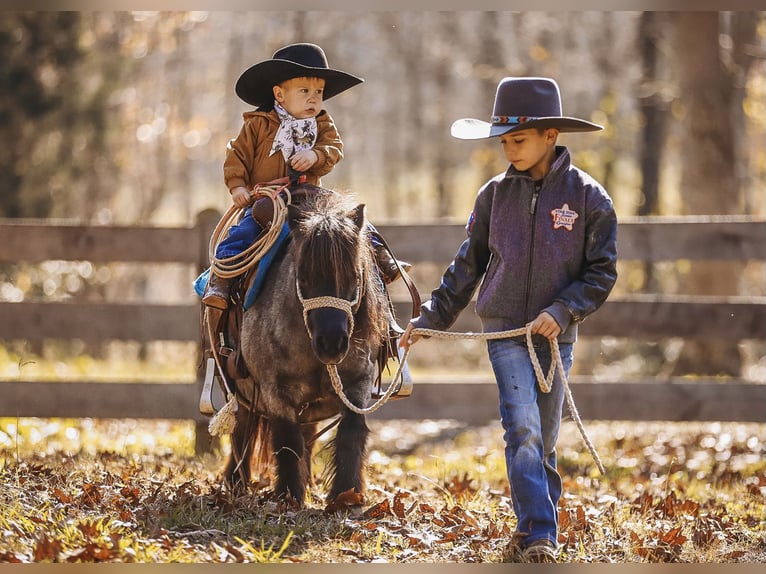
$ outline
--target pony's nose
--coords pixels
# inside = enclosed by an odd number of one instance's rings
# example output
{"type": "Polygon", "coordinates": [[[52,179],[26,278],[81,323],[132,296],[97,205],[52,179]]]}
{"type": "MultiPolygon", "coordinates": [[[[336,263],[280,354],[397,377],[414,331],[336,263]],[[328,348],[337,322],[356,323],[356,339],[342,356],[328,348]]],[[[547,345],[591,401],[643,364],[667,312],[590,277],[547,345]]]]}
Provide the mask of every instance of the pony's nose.
{"type": "Polygon", "coordinates": [[[345,356],[349,347],[349,340],[347,335],[330,336],[326,335],[318,335],[315,340],[317,356],[323,362],[327,364],[335,364],[340,362],[345,356]]]}

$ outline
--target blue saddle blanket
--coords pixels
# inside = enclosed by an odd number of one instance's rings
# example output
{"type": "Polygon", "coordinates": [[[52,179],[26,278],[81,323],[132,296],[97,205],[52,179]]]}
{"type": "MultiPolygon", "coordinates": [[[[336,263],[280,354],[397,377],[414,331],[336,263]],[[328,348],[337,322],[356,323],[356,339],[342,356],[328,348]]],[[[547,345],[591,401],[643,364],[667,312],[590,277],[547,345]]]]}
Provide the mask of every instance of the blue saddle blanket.
{"type": "MultiPolygon", "coordinates": [[[[279,235],[267,253],[263,255],[258,264],[253,282],[246,294],[244,304],[244,309],[248,309],[255,301],[264,283],[266,273],[280,249],[289,237],[289,228],[287,223],[285,222],[279,235]]],[[[194,282],[194,289],[198,296],[202,297],[211,272],[209,267],[197,277],[194,282]]]]}

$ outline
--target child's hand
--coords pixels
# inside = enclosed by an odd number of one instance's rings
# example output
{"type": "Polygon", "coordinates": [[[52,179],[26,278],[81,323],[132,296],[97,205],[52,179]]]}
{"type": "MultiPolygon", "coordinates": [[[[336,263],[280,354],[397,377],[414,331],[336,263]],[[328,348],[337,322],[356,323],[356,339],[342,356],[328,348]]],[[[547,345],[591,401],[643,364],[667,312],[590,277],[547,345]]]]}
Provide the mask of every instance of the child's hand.
{"type": "Polygon", "coordinates": [[[556,338],[561,332],[561,328],[553,317],[553,316],[544,311],[536,317],[531,326],[531,332],[534,334],[538,334],[542,335],[550,340],[556,338]]]}
{"type": "Polygon", "coordinates": [[[313,150],[304,150],[294,154],[290,160],[290,165],[295,171],[304,172],[311,168],[318,160],[318,154],[313,150]]]}
{"type": "Polygon", "coordinates": [[[231,194],[233,203],[236,207],[243,208],[248,207],[251,202],[251,197],[249,192],[247,188],[242,186],[231,189],[231,194]]]}

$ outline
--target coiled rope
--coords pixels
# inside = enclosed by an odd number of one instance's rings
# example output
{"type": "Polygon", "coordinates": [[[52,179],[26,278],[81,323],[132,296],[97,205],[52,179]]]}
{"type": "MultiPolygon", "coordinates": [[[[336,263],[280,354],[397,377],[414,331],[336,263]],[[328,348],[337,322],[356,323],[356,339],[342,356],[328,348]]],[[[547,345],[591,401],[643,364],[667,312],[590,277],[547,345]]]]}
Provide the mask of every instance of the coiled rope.
{"type": "Polygon", "coordinates": [[[258,237],[255,241],[240,254],[229,257],[219,258],[215,256],[216,249],[221,240],[226,237],[230,228],[238,222],[246,209],[232,205],[222,217],[211,235],[209,246],[209,259],[211,263],[211,271],[221,278],[232,278],[240,275],[255,266],[275,243],[281,231],[287,215],[287,206],[291,201],[290,192],[286,185],[270,185],[256,185],[250,194],[254,201],[261,197],[268,197],[274,205],[272,220],[270,224],[258,237]],[[287,196],[284,200],[280,195],[283,190],[287,196]]]}
{"type": "MultiPolygon", "coordinates": [[[[232,205],[220,219],[209,240],[209,256],[211,272],[223,278],[237,277],[253,268],[275,243],[282,229],[287,213],[287,206],[291,201],[291,196],[286,184],[258,184],[250,193],[253,204],[259,197],[267,197],[273,202],[273,215],[270,224],[247,249],[240,254],[226,258],[219,258],[215,255],[218,245],[228,234],[230,228],[240,221],[246,209],[232,205]],[[279,195],[283,190],[286,195],[285,200],[279,195]]],[[[238,403],[235,394],[228,389],[228,385],[224,384],[227,403],[211,417],[208,428],[212,436],[231,434],[234,430],[238,403]]],[[[222,382],[227,380],[215,342],[214,327],[209,320],[207,310],[205,316],[211,348],[216,367],[222,382]]]]}

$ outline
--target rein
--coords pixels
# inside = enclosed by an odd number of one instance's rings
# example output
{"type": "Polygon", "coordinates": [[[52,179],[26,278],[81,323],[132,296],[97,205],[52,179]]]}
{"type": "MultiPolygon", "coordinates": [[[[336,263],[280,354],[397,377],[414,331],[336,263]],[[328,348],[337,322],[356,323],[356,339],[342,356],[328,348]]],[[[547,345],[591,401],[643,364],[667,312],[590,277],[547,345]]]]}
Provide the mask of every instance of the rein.
{"type": "MultiPolygon", "coordinates": [[[[602,475],[606,474],[604,467],[596,450],[586,432],[573,398],[563,365],[557,339],[549,339],[552,357],[551,365],[547,376],[544,374],[532,341],[531,322],[525,326],[517,329],[495,332],[482,333],[464,332],[449,332],[424,328],[413,328],[410,334],[448,339],[465,339],[484,340],[510,338],[526,334],[527,347],[539,387],[544,394],[550,392],[556,371],[560,373],[564,387],[567,404],[583,440],[602,475]]],[[[400,367],[396,376],[398,376],[410,350],[408,346],[400,363],[400,367]]]]}

